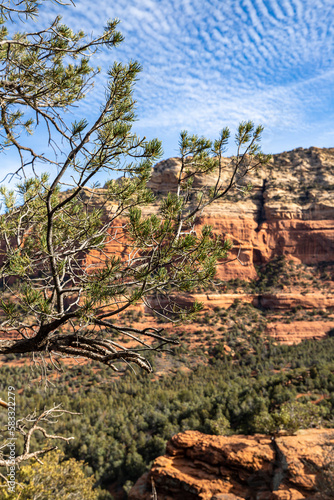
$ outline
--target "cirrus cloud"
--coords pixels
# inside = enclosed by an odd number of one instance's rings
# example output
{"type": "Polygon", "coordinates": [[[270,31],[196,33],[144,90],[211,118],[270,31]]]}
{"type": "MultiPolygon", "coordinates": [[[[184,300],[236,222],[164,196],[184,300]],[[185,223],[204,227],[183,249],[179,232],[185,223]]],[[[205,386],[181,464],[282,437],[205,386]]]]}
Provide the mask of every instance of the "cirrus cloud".
{"type": "MultiPolygon", "coordinates": [[[[139,118],[135,128],[143,135],[159,136],[163,141],[167,157],[175,153],[178,132],[185,128],[193,132],[213,136],[225,125],[235,127],[240,120],[252,119],[265,125],[264,149],[274,152],[300,146],[330,146],[334,135],[328,132],[334,117],[333,89],[334,29],[334,4],[332,0],[204,0],[119,0],[114,4],[101,0],[78,0],[75,7],[63,7],[64,21],[74,29],[83,29],[88,33],[100,31],[108,18],[120,17],[125,41],[117,50],[100,52],[97,63],[106,70],[115,59],[125,61],[136,58],[144,68],[135,91],[139,118]]],[[[103,97],[105,80],[101,77],[94,90],[80,109],[89,116],[103,97]]],[[[59,5],[43,7],[40,23],[44,23],[59,13],[59,5]]]]}

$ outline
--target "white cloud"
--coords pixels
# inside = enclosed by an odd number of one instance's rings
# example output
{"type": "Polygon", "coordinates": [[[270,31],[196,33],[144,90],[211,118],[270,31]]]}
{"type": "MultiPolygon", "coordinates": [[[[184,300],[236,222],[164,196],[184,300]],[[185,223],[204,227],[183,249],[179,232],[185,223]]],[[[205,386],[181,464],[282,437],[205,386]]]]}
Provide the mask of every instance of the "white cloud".
{"type": "MultiPolygon", "coordinates": [[[[109,17],[121,18],[120,28],[125,36],[125,41],[119,49],[99,54],[98,63],[106,69],[116,57],[121,60],[136,59],[143,65],[143,72],[136,88],[140,120],[137,128],[143,133],[145,129],[161,131],[160,137],[168,143],[175,129],[188,128],[203,134],[216,132],[225,124],[234,125],[241,119],[251,118],[262,123],[276,135],[287,129],[304,132],[309,120],[314,126],[323,124],[334,115],[334,105],[330,93],[333,87],[334,25],[330,20],[334,18],[334,0],[212,0],[119,0],[113,4],[102,0],[78,0],[76,8],[68,7],[64,9],[64,21],[76,30],[83,28],[88,33],[99,32],[109,17]]],[[[89,116],[103,96],[103,78],[101,78],[86,103],[81,108],[89,116]]],[[[54,17],[60,6],[50,4],[42,12],[42,23],[54,17]]]]}

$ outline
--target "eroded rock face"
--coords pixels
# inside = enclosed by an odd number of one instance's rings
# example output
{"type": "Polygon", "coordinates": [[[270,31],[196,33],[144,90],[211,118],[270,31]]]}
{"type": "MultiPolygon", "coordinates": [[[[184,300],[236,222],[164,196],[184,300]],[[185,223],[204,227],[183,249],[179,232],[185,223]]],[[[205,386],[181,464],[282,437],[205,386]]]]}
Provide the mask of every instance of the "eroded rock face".
{"type": "MultiPolygon", "coordinates": [[[[246,279],[254,279],[257,275],[255,266],[266,263],[276,256],[285,255],[288,259],[307,264],[313,264],[332,261],[334,252],[334,148],[321,149],[317,148],[299,149],[274,155],[271,163],[256,173],[250,173],[241,183],[252,184],[253,188],[250,194],[243,198],[237,190],[206,208],[199,222],[199,227],[208,223],[221,238],[232,240],[234,247],[227,266],[223,261],[218,267],[217,277],[224,280],[236,278],[246,279]]],[[[181,162],[180,158],[170,158],[159,163],[152,169],[152,176],[148,185],[158,197],[167,193],[176,191],[181,162]]],[[[124,255],[121,238],[112,234],[105,251],[124,255]]],[[[195,177],[194,188],[210,187],[215,184],[217,174],[195,177]]],[[[222,178],[223,185],[227,184],[232,171],[231,158],[224,158],[225,166],[222,178]]],[[[143,208],[143,215],[156,212],[159,206],[156,204],[143,208]]],[[[101,189],[101,197],[105,190],[101,189]]]]}
{"type": "Polygon", "coordinates": [[[166,455],[155,460],[149,473],[142,476],[131,490],[129,496],[129,500],[148,500],[152,498],[152,481],[156,488],[158,500],[236,500],[240,499],[257,500],[296,500],[305,498],[323,500],[334,498],[334,492],[330,492],[329,483],[324,470],[329,461],[334,460],[334,431],[326,429],[311,429],[298,432],[296,436],[278,436],[274,438],[265,435],[243,436],[211,436],[202,434],[196,431],[188,431],[174,436],[167,445],[166,455]]]}
{"type": "MultiPolygon", "coordinates": [[[[237,209],[235,199],[225,199],[222,203],[228,207],[228,212],[247,215],[254,214],[263,208],[262,218],[269,220],[293,219],[298,220],[327,220],[332,218],[333,214],[334,186],[334,148],[318,148],[312,147],[308,149],[300,148],[274,155],[271,162],[256,173],[251,173],[240,182],[246,185],[250,183],[253,185],[251,196],[237,202],[237,209]]],[[[172,192],[176,190],[181,164],[180,158],[172,158],[159,162],[153,169],[149,187],[157,193],[172,192]]],[[[210,187],[216,183],[217,174],[213,173],[205,176],[196,176],[193,184],[194,188],[210,187]]],[[[223,183],[227,183],[230,178],[233,167],[231,163],[232,158],[223,158],[224,167],[221,178],[223,183]]]]}
{"type": "MultiPolygon", "coordinates": [[[[205,211],[200,224],[211,224],[218,234],[233,241],[236,256],[240,249],[239,259],[226,266],[221,265],[218,270],[218,276],[222,279],[240,278],[245,279],[253,279],[256,275],[255,265],[267,262],[275,256],[282,254],[306,264],[312,264],[331,261],[334,249],[334,148],[321,149],[317,148],[304,149],[300,148],[292,151],[274,155],[270,164],[259,172],[251,174],[242,181],[246,184],[250,183],[254,186],[250,196],[236,200],[234,196],[215,203],[205,211]]],[[[177,180],[181,165],[180,158],[171,158],[157,164],[153,170],[149,187],[158,194],[176,190],[177,180]]],[[[208,176],[195,178],[194,188],[214,185],[216,179],[215,174],[208,176]]],[[[230,159],[226,158],[223,182],[227,183],[231,172],[230,159]]]]}

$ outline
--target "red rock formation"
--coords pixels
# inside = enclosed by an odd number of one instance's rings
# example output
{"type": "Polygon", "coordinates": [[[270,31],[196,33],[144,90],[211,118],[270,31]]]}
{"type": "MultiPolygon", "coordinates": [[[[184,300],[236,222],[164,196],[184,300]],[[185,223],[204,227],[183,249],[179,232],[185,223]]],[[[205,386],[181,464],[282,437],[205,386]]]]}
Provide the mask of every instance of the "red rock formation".
{"type": "Polygon", "coordinates": [[[277,255],[284,255],[288,258],[306,264],[316,264],[320,262],[329,262],[333,260],[334,242],[334,201],[333,204],[332,220],[303,221],[295,220],[269,220],[258,226],[254,218],[249,216],[244,218],[228,217],[222,214],[215,217],[204,216],[200,223],[212,225],[216,233],[221,234],[224,239],[229,239],[233,242],[234,248],[232,256],[235,260],[227,264],[221,263],[219,267],[217,276],[221,279],[231,279],[235,278],[246,279],[254,279],[257,275],[255,266],[268,262],[277,255]]]}
{"type": "MultiPolygon", "coordinates": [[[[208,223],[221,238],[233,240],[234,248],[227,262],[221,262],[218,267],[217,277],[224,281],[236,278],[246,280],[255,279],[257,275],[256,266],[267,263],[276,256],[283,255],[296,263],[315,264],[333,262],[334,246],[334,148],[327,149],[311,148],[307,150],[300,148],[290,152],[274,155],[272,162],[258,173],[249,175],[243,182],[253,184],[253,189],[250,196],[243,198],[236,192],[229,198],[215,203],[206,210],[199,222],[199,226],[208,223]]],[[[289,286],[289,292],[254,294],[205,293],[177,297],[180,302],[189,303],[195,298],[203,303],[205,311],[216,307],[229,308],[236,299],[253,304],[254,306],[281,312],[297,308],[310,310],[315,309],[334,309],[334,290],[327,286],[323,291],[308,289],[307,293],[301,293],[297,281],[289,286]]],[[[297,322],[289,324],[279,321],[270,323],[266,331],[280,342],[293,343],[299,342],[304,338],[322,338],[333,328],[329,322],[297,322]]],[[[180,167],[180,159],[172,158],[159,163],[154,167],[149,185],[158,197],[169,191],[175,191],[180,167]]],[[[126,249],[126,236],[121,234],[119,228],[112,234],[104,252],[126,259],[130,249],[126,249]]],[[[93,253],[86,258],[86,265],[92,269],[96,266],[102,266],[105,257],[97,252],[93,253]]],[[[194,182],[194,188],[213,185],[215,181],[215,173],[207,177],[197,177],[194,182]]],[[[143,215],[157,211],[157,204],[143,208],[143,215]]],[[[225,183],[230,175],[229,161],[226,157],[225,183]]],[[[103,200],[103,189],[99,193],[103,200]]]]}
{"type": "MultiPolygon", "coordinates": [[[[287,311],[292,308],[313,309],[320,309],[329,310],[334,309],[334,294],[317,292],[304,294],[295,292],[297,293],[280,293],[272,294],[268,293],[258,294],[232,293],[205,293],[179,294],[177,299],[180,304],[185,305],[192,303],[195,300],[203,304],[203,310],[209,310],[219,306],[224,309],[228,308],[237,300],[247,303],[251,303],[256,307],[260,307],[267,309],[282,311],[287,311]]],[[[157,306],[159,301],[152,298],[150,301],[151,304],[157,306]]],[[[159,304],[164,305],[166,304],[160,299],[159,304]]]]}
{"type": "MultiPolygon", "coordinates": [[[[199,222],[199,227],[204,224],[210,224],[223,239],[231,239],[234,245],[234,250],[231,255],[232,262],[219,264],[218,277],[225,280],[233,278],[252,279],[257,276],[255,266],[267,262],[277,255],[286,255],[289,259],[308,264],[332,261],[334,248],[334,148],[322,149],[316,148],[304,149],[300,148],[290,152],[274,155],[271,163],[259,172],[250,174],[242,183],[254,185],[250,195],[244,198],[236,192],[207,208],[199,222]]],[[[172,158],[158,163],[153,169],[149,187],[159,196],[170,191],[175,191],[181,163],[179,158],[172,158]]],[[[118,230],[117,238],[113,234],[106,248],[106,252],[126,255],[118,230]]],[[[195,178],[194,188],[213,185],[215,181],[215,173],[209,175],[195,178]]],[[[227,183],[231,172],[230,159],[226,158],[223,182],[227,183]]],[[[157,211],[157,206],[153,205],[143,209],[143,214],[157,211]]],[[[102,199],[104,191],[102,188],[96,195],[102,199]]],[[[91,258],[96,263],[99,256],[92,254],[91,258]]]]}
{"type": "MultiPolygon", "coordinates": [[[[221,279],[239,278],[251,279],[257,276],[254,265],[267,262],[274,256],[282,254],[306,264],[331,261],[333,257],[334,241],[334,148],[322,149],[316,148],[304,149],[300,148],[290,152],[274,155],[271,163],[259,172],[248,176],[243,182],[252,184],[253,188],[250,197],[235,199],[225,199],[210,206],[201,219],[201,224],[207,223],[213,226],[216,232],[232,240],[235,246],[235,255],[240,250],[240,259],[219,268],[218,275],[221,279]]],[[[175,190],[180,166],[180,159],[172,158],[157,164],[153,170],[150,186],[157,194],[175,190]]],[[[195,188],[213,185],[215,181],[215,174],[205,177],[196,177],[194,184],[195,188]]],[[[226,157],[225,183],[230,176],[229,159],[226,157]]]]}
{"type": "MultiPolygon", "coordinates": [[[[236,259],[227,265],[221,264],[218,269],[218,277],[222,279],[240,278],[245,279],[252,279],[256,277],[255,265],[266,263],[275,256],[283,254],[296,261],[308,264],[332,261],[334,248],[334,148],[322,149],[316,148],[304,149],[300,148],[290,152],[274,155],[271,163],[259,172],[250,174],[242,183],[254,185],[250,195],[244,198],[236,192],[209,207],[202,216],[198,226],[209,223],[222,238],[232,240],[235,248],[231,256],[236,259]]],[[[176,190],[177,180],[181,163],[179,158],[172,158],[158,163],[153,169],[149,187],[159,196],[176,190]]],[[[194,182],[194,189],[213,185],[216,179],[214,173],[208,176],[198,176],[194,182]]],[[[124,253],[119,235],[115,240],[112,236],[106,249],[112,253],[124,253]]],[[[230,159],[226,157],[223,181],[227,183],[231,172],[230,159]]],[[[143,214],[157,211],[157,205],[144,208],[143,214]]],[[[96,201],[103,200],[104,189],[100,189],[96,195],[96,201]]],[[[92,254],[92,259],[96,262],[100,256],[92,254]]]]}
{"type": "Polygon", "coordinates": [[[334,331],[334,321],[294,321],[288,324],[280,322],[274,323],[269,323],[266,328],[266,334],[270,335],[277,342],[289,345],[297,344],[304,340],[317,340],[326,337],[330,331],[334,331]]]}
{"type": "Polygon", "coordinates": [[[286,500],[311,499],[326,500],[334,497],[327,489],[323,469],[329,460],[334,460],[333,452],[334,446],[334,431],[325,429],[311,429],[299,432],[294,436],[278,436],[274,438],[262,435],[248,436],[211,436],[202,434],[196,431],[188,431],[174,436],[167,445],[166,455],[155,460],[149,473],[141,477],[129,493],[129,500],[150,500],[152,491],[152,480],[157,491],[158,500],[286,500]]]}
{"type": "Polygon", "coordinates": [[[258,295],[253,305],[258,305],[266,309],[274,309],[283,311],[291,309],[293,307],[297,307],[305,309],[334,309],[334,293],[327,293],[324,291],[323,293],[317,292],[304,293],[304,294],[296,292],[294,293],[286,293],[266,294],[258,295]]]}

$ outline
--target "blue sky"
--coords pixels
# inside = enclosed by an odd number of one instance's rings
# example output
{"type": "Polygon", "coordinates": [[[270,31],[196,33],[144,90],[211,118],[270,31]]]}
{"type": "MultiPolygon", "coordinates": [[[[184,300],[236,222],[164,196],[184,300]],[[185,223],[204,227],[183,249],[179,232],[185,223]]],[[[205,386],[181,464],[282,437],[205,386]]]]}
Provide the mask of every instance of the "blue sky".
{"type": "MultiPolygon", "coordinates": [[[[239,121],[250,119],[265,126],[262,143],[265,153],[275,153],[299,147],[334,147],[334,101],[333,94],[334,72],[334,0],[119,0],[113,3],[102,0],[78,0],[75,7],[63,7],[47,2],[41,11],[40,23],[44,25],[59,13],[63,15],[64,22],[75,30],[82,29],[87,33],[100,32],[107,19],[118,17],[121,21],[120,28],[126,39],[119,48],[99,54],[96,63],[102,67],[104,75],[115,59],[125,62],[131,59],[139,60],[143,68],[135,93],[138,117],[135,129],[141,136],[161,138],[166,157],[177,156],[178,133],[183,129],[213,138],[226,125],[234,132],[239,121]]],[[[81,107],[81,112],[89,118],[93,116],[104,96],[105,79],[101,75],[92,93],[81,107]]],[[[233,142],[228,154],[234,154],[233,142]]]]}
{"type": "MultiPolygon", "coordinates": [[[[125,37],[123,44],[116,50],[100,54],[98,63],[105,69],[115,60],[137,59],[144,67],[135,94],[138,104],[138,121],[135,127],[141,135],[158,136],[163,142],[166,157],[176,155],[179,131],[183,129],[214,138],[222,127],[228,125],[234,131],[240,120],[251,119],[266,126],[262,144],[265,151],[274,153],[299,147],[334,147],[334,0],[119,0],[113,3],[102,0],[78,0],[75,7],[64,8],[64,22],[77,29],[82,27],[87,33],[98,32],[105,19],[117,17],[121,20],[120,28],[125,37]]],[[[86,109],[89,114],[91,104],[103,96],[102,81],[87,102],[86,109]]],[[[48,7],[47,15],[52,17],[59,7],[48,7]]]]}

